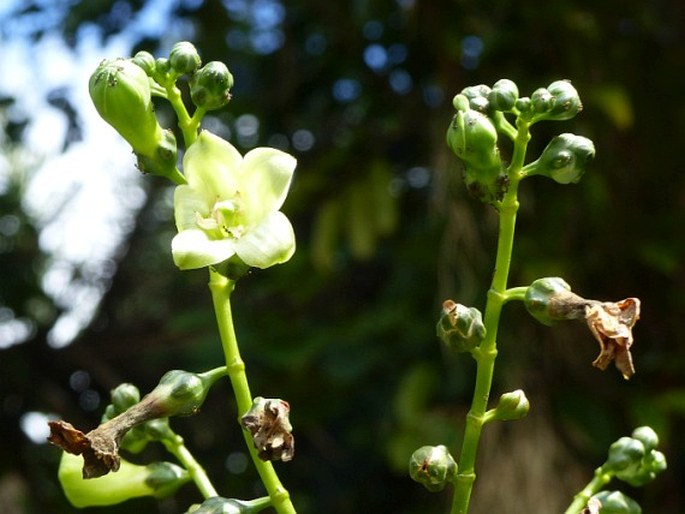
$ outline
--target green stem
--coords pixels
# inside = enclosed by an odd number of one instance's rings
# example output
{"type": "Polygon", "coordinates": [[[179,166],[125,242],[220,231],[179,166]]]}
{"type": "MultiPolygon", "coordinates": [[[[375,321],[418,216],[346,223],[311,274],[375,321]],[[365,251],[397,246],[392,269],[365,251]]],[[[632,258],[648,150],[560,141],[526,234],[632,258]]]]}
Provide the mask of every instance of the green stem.
{"type": "Polygon", "coordinates": [[[171,104],[178,118],[178,125],[182,132],[186,149],[196,141],[198,135],[199,119],[195,117],[191,118],[182,99],[180,90],[175,85],[174,80],[170,80],[170,83],[165,85],[167,99],[171,104]]]}
{"type": "Polygon", "coordinates": [[[573,501],[564,514],[579,514],[585,507],[592,496],[601,490],[609,483],[612,478],[612,474],[605,471],[603,465],[595,470],[594,478],[575,496],[573,501]]]}
{"type": "Polygon", "coordinates": [[[180,435],[174,434],[174,437],[162,439],[162,442],[168,451],[175,456],[188,472],[200,492],[205,499],[219,495],[210,481],[204,469],[196,460],[184,444],[184,440],[180,435]]]}
{"type": "MultiPolygon", "coordinates": [[[[231,294],[235,286],[235,282],[216,271],[210,268],[210,274],[209,287],[211,292],[227,368],[236,400],[239,420],[252,406],[253,400],[249,387],[245,370],[245,365],[240,355],[239,349],[234,327],[230,299],[231,294]]],[[[247,431],[243,429],[243,433],[250,455],[260,477],[271,499],[272,505],[279,514],[295,514],[296,512],[291,502],[289,493],[282,485],[271,462],[262,461],[258,456],[251,437],[247,431]]]]}
{"type": "Polygon", "coordinates": [[[514,151],[511,165],[507,171],[510,181],[509,187],[502,201],[497,205],[500,217],[495,268],[491,286],[488,292],[484,318],[486,336],[477,349],[472,352],[477,364],[476,382],[471,407],[467,415],[464,436],[458,466],[458,473],[455,478],[451,514],[467,514],[472,490],[476,478],[475,461],[482,429],[487,420],[486,412],[491,389],[497,352],[497,334],[502,307],[505,302],[511,298],[511,293],[507,288],[515,231],[516,217],[519,205],[517,193],[527,146],[530,136],[527,123],[518,124],[518,131],[514,140],[514,151]]]}
{"type": "Polygon", "coordinates": [[[521,286],[519,287],[515,287],[507,289],[504,294],[504,301],[507,302],[515,300],[520,301],[524,301],[526,293],[528,289],[528,286],[521,286]]]}

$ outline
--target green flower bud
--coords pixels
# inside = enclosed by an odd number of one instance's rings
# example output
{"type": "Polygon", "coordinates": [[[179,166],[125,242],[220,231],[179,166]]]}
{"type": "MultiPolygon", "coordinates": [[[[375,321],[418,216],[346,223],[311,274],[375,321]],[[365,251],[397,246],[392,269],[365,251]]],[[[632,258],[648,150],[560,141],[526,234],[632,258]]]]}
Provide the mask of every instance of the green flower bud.
{"type": "Polygon", "coordinates": [[[491,107],[496,110],[506,112],[511,111],[518,99],[519,91],[517,85],[512,81],[508,79],[500,79],[494,84],[492,89],[488,95],[488,99],[491,107]]]}
{"type": "Polygon", "coordinates": [[[453,105],[456,111],[468,111],[470,108],[469,104],[469,100],[466,96],[462,94],[457,94],[453,99],[453,105]]]}
{"type": "Polygon", "coordinates": [[[186,514],[250,514],[259,512],[269,506],[271,503],[270,497],[264,497],[248,501],[233,499],[228,499],[220,497],[213,497],[206,500],[200,505],[191,507],[186,514]]]}
{"type": "Polygon", "coordinates": [[[201,374],[194,373],[181,370],[173,370],[168,372],[161,378],[159,383],[149,395],[149,399],[154,405],[158,417],[182,416],[194,414],[201,406],[210,388],[217,379],[225,375],[225,367],[201,374]]]}
{"type": "Polygon", "coordinates": [[[140,401],[140,394],[139,390],[135,385],[128,383],[121,384],[111,391],[111,402],[115,409],[117,414],[125,411],[140,401]]]}
{"type": "Polygon", "coordinates": [[[185,74],[194,72],[201,64],[201,60],[197,50],[192,43],[184,41],[176,43],[170,51],[169,62],[172,69],[179,74],[185,74]]]}
{"type": "Polygon", "coordinates": [[[554,98],[553,106],[547,114],[545,119],[558,120],[562,120],[571,119],[582,110],[582,104],[577,90],[572,86],[570,81],[564,80],[559,80],[550,84],[547,88],[554,98]]]}
{"type": "Polygon", "coordinates": [[[152,54],[146,51],[138,51],[132,59],[133,63],[135,64],[144,70],[148,77],[152,77],[154,73],[155,69],[155,59],[152,54]]]}
{"type": "Polygon", "coordinates": [[[409,473],[411,478],[415,481],[421,484],[430,492],[438,492],[443,490],[447,484],[452,482],[457,472],[457,464],[444,444],[437,446],[424,446],[414,452],[411,457],[409,464],[409,473]]]}
{"type": "Polygon", "coordinates": [[[643,457],[645,456],[645,447],[639,440],[628,437],[622,437],[610,445],[608,454],[608,458],[605,465],[606,469],[612,470],[620,478],[628,477],[638,471],[641,465],[643,457]]]}
{"type": "Polygon", "coordinates": [[[115,129],[133,148],[136,153],[144,155],[153,155],[160,141],[163,137],[163,132],[155,116],[151,99],[150,80],[143,69],[128,59],[116,59],[102,61],[91,77],[89,83],[89,94],[100,116],[115,129]]]}
{"type": "Polygon", "coordinates": [[[524,392],[520,389],[511,392],[502,394],[500,397],[497,407],[492,411],[493,415],[491,419],[494,419],[503,421],[520,419],[526,416],[530,409],[530,404],[524,392]]]}
{"type": "Polygon", "coordinates": [[[179,466],[169,462],[157,462],[146,465],[149,474],[145,480],[146,485],[150,487],[153,491],[153,495],[157,498],[164,498],[171,495],[183,484],[189,481],[191,477],[187,471],[179,466]]]}
{"type": "Polygon", "coordinates": [[[524,298],[524,304],[529,313],[542,324],[550,326],[556,321],[583,318],[587,301],[571,292],[571,287],[560,277],[546,277],[534,281],[526,290],[524,298]]]}
{"type": "Polygon", "coordinates": [[[80,457],[63,452],[59,467],[58,476],[60,483],[67,498],[72,505],[78,508],[113,505],[135,497],[150,496],[162,498],[174,493],[179,487],[191,479],[187,471],[172,463],[157,463],[146,466],[137,465],[122,459],[118,472],[96,478],[84,479],[81,468],[83,461],[80,457]]]}
{"type": "Polygon", "coordinates": [[[659,441],[658,436],[652,428],[648,426],[643,426],[637,428],[632,432],[631,437],[638,440],[643,444],[646,451],[650,451],[655,449],[658,445],[659,441]]]}
{"type": "Polygon", "coordinates": [[[160,57],[156,59],[155,64],[155,75],[164,75],[169,72],[171,68],[171,63],[170,65],[169,59],[160,57]]]}
{"type": "Polygon", "coordinates": [[[197,71],[191,76],[190,83],[190,90],[191,98],[194,104],[207,110],[213,110],[221,108],[229,102],[231,98],[230,90],[233,85],[233,78],[226,65],[218,61],[211,61],[197,71]]]}
{"type": "Polygon", "coordinates": [[[472,110],[460,111],[455,114],[447,132],[447,144],[462,161],[465,168],[465,181],[468,189],[476,197],[485,202],[491,202],[501,199],[506,189],[507,183],[497,145],[498,134],[494,125],[490,119],[479,111],[472,110]]]}
{"type": "Polygon", "coordinates": [[[449,347],[460,352],[469,352],[478,346],[485,336],[486,332],[482,319],[482,315],[478,309],[466,307],[451,300],[446,300],[443,304],[443,308],[436,329],[438,337],[449,347]]]}
{"type": "Polygon", "coordinates": [[[554,104],[554,96],[550,93],[548,89],[544,88],[539,88],[533,92],[530,98],[531,100],[531,105],[536,114],[544,114],[548,112],[553,108],[554,104]]]}
{"type": "Polygon", "coordinates": [[[638,504],[633,500],[619,491],[602,491],[592,497],[596,499],[601,503],[601,508],[598,514],[642,514],[642,510],[638,504]]]}
{"type": "Polygon", "coordinates": [[[533,110],[531,99],[528,97],[522,97],[515,101],[515,108],[520,112],[522,116],[528,118],[532,116],[533,110]]]}
{"type": "Polygon", "coordinates": [[[461,92],[461,94],[468,98],[470,107],[475,110],[483,113],[489,110],[489,101],[488,97],[491,92],[491,88],[483,84],[466,87],[461,92]]]}
{"type": "Polygon", "coordinates": [[[577,183],[585,172],[588,162],[594,158],[595,152],[594,144],[590,139],[570,133],[564,133],[553,138],[538,159],[524,167],[524,172],[528,175],[541,175],[549,177],[561,184],[577,183]]]}

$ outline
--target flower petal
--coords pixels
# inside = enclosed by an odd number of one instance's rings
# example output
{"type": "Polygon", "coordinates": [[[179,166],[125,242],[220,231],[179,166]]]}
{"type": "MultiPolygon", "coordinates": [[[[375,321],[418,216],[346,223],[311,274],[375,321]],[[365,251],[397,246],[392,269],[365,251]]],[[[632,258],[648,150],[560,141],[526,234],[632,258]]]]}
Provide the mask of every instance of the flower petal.
{"type": "Polygon", "coordinates": [[[280,209],[286,198],[297,162],[294,157],[282,151],[272,148],[260,147],[252,150],[245,155],[240,174],[240,183],[248,226],[259,223],[266,214],[280,209]]]}
{"type": "Polygon", "coordinates": [[[235,243],[235,252],[247,265],[263,269],[290,260],[295,250],[295,237],[293,228],[287,217],[279,210],[268,215],[261,224],[254,228],[235,243]]]}
{"type": "Polygon", "coordinates": [[[199,192],[187,185],[179,185],[174,192],[174,215],[176,227],[179,232],[189,229],[197,228],[197,213],[206,218],[211,212],[212,206],[199,192]]]}
{"type": "Polygon", "coordinates": [[[235,242],[231,239],[210,240],[204,231],[197,229],[190,229],[178,233],[173,239],[171,244],[173,258],[176,265],[183,270],[200,268],[219,263],[229,258],[235,254],[235,242]]]}
{"type": "Polygon", "coordinates": [[[218,199],[224,199],[233,197],[239,189],[239,177],[243,159],[238,150],[229,142],[205,130],[200,133],[197,139],[188,149],[183,160],[184,170],[189,186],[196,190],[201,196],[206,198],[208,202],[212,204],[218,199]]]}

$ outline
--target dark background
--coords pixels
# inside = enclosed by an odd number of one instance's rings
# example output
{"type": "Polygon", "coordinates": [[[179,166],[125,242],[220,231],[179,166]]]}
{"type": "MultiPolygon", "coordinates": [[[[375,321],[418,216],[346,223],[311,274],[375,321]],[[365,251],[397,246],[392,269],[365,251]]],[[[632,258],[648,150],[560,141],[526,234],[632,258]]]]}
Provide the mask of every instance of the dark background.
{"type": "MultiPolygon", "coordinates": [[[[595,160],[579,185],[561,186],[544,179],[524,181],[510,285],[524,285],[541,276],[562,275],[582,296],[609,301],[637,295],[643,302],[642,318],[635,329],[636,376],[628,383],[612,368],[603,373],[589,366],[599,349],[581,324],[539,327],[518,303],[505,307],[493,395],[522,387],[533,406],[526,420],[486,427],[472,502],[472,513],[561,513],[604,458],[610,442],[647,423],[658,430],[670,469],[642,490],[613,483],[641,503],[645,513],[685,513],[683,425],[685,410],[685,349],[680,331],[685,305],[685,179],[682,150],[685,133],[684,4],[680,0],[591,2],[417,1],[342,2],[255,0],[175,2],[173,18],[187,20],[188,34],[204,59],[226,61],[235,78],[234,100],[212,120],[232,130],[240,114],[253,113],[260,122],[259,138],[237,146],[284,145],[299,159],[296,178],[284,210],[295,226],[299,250],[289,263],[243,278],[233,299],[237,329],[254,394],[281,397],[290,401],[298,448],[294,462],[276,466],[300,513],[446,512],[449,494],[430,495],[406,477],[407,456],[422,444],[450,443],[456,454],[472,388],[474,367],[468,355],[446,355],[433,334],[440,303],[447,297],[482,308],[491,273],[496,229],[495,213],[468,197],[460,181],[459,165],[443,143],[451,112],[451,98],[465,86],[512,78],[525,96],[561,77],[573,80],[586,109],[572,121],[535,125],[528,158],[533,159],[556,132],[576,132],[592,138],[598,151],[595,160]],[[304,127],[314,139],[312,147],[301,150],[291,136],[304,127]]],[[[126,380],[148,391],[168,368],[203,370],[220,364],[221,354],[204,271],[178,272],[170,259],[171,218],[158,215],[169,185],[150,177],[146,180],[147,200],[116,257],[117,267],[95,318],[71,345],[56,351],[45,340],[55,318],[31,311],[35,298],[50,302],[41,289],[42,270],[48,258],[38,244],[38,227],[21,205],[21,183],[0,195],[0,216],[12,215],[21,222],[18,230],[0,236],[0,305],[37,321],[34,337],[0,352],[0,493],[12,513],[72,512],[56,483],[57,449],[31,442],[19,428],[24,412],[54,413],[85,429],[96,425],[110,389],[126,380]],[[94,406],[82,397],[93,392],[103,400],[94,406]],[[88,376],[88,387],[81,391],[74,377],[88,376]]],[[[173,422],[225,497],[250,498],[260,490],[254,471],[230,472],[225,462],[244,451],[228,383],[216,385],[198,416],[173,422]]],[[[104,40],[124,32],[145,1],[63,3],[57,29],[72,46],[86,24],[97,24],[104,40]]],[[[135,500],[107,511],[180,513],[200,497],[187,485],[174,501],[135,500]]],[[[21,147],[26,120],[4,116],[3,153],[21,147]]],[[[131,34],[136,47],[162,56],[175,41],[131,34]]],[[[26,2],[2,22],[7,23],[56,8],[49,2],[26,2]]],[[[64,148],[80,138],[78,107],[56,101],[73,126],[64,148]]],[[[29,37],[39,42],[46,32],[38,27],[29,37]]],[[[9,109],[14,99],[4,96],[1,109],[9,109]]]]}

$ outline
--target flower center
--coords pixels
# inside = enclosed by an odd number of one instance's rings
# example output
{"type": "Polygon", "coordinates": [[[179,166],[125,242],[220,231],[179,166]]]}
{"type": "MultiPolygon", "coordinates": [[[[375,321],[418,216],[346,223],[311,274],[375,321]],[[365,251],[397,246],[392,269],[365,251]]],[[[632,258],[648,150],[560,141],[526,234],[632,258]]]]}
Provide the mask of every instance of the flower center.
{"type": "Polygon", "coordinates": [[[211,213],[207,217],[203,217],[200,213],[196,213],[197,223],[200,228],[217,238],[228,238],[237,239],[243,236],[246,230],[244,223],[244,215],[240,199],[239,192],[234,198],[225,200],[217,200],[212,209],[211,213]]]}

